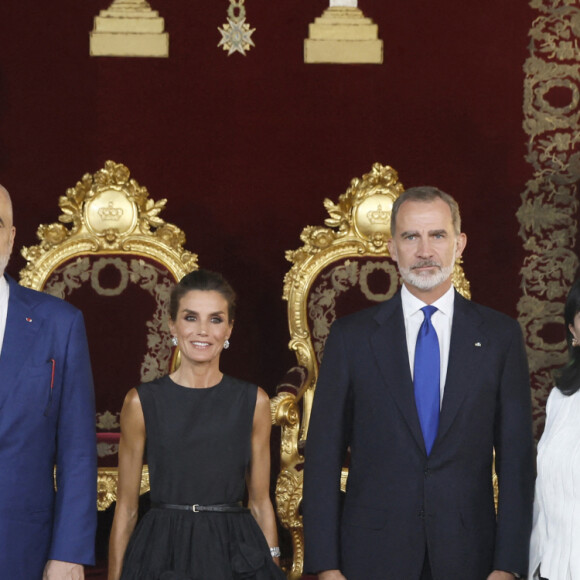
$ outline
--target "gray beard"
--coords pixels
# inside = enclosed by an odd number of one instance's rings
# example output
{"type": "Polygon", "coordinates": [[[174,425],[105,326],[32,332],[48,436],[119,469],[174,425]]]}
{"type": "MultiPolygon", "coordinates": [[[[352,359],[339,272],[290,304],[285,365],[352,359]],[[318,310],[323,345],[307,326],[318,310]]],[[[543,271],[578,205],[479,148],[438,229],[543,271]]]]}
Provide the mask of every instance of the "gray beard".
{"type": "Polygon", "coordinates": [[[443,267],[434,262],[428,261],[421,262],[419,266],[438,266],[439,270],[433,274],[416,274],[413,268],[399,268],[402,279],[409,285],[424,291],[429,291],[443,283],[451,277],[454,267],[455,253],[451,265],[443,267]]]}

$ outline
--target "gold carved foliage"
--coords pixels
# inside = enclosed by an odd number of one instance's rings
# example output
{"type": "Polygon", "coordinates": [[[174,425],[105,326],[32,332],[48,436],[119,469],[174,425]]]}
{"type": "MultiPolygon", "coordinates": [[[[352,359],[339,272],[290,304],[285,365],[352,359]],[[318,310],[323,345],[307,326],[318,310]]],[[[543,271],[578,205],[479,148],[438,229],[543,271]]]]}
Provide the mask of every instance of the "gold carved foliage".
{"type": "Polygon", "coordinates": [[[291,570],[287,571],[287,576],[289,580],[299,580],[302,576],[302,572],[304,564],[304,551],[302,515],[300,513],[300,507],[302,499],[303,471],[297,471],[293,469],[288,469],[281,472],[278,477],[276,488],[276,496],[278,511],[282,525],[289,530],[292,539],[293,549],[293,557],[291,570]]]}
{"type": "MultiPolygon", "coordinates": [[[[103,511],[110,507],[116,499],[117,493],[117,483],[118,477],[116,468],[98,468],[97,491],[97,506],[99,511],[103,511]]],[[[146,493],[150,488],[148,465],[143,467],[140,484],[140,494],[146,493]]]]}
{"type": "MultiPolygon", "coordinates": [[[[59,204],[62,214],[58,219],[62,224],[72,224],[70,231],[59,224],[52,224],[48,226],[40,225],[38,233],[38,237],[48,245],[54,245],[60,243],[69,235],[73,235],[83,228],[83,205],[89,200],[99,194],[102,190],[110,188],[121,188],[126,196],[136,204],[139,217],[139,230],[145,234],[151,233],[153,228],[162,230],[154,233],[165,237],[166,242],[171,241],[173,245],[184,244],[185,238],[183,232],[174,226],[168,228],[172,235],[162,229],[168,225],[158,216],[168,202],[165,198],[156,202],[148,197],[149,193],[145,187],[141,187],[135,179],[131,179],[129,169],[124,165],[111,161],[107,161],[104,168],[98,171],[93,175],[86,173],[74,187],[67,190],[66,195],[59,198],[59,204]]],[[[105,240],[109,243],[113,243],[116,237],[116,232],[114,226],[105,236],[105,240]]]]}
{"type": "Polygon", "coordinates": [[[324,223],[331,228],[338,228],[338,236],[353,233],[355,221],[352,210],[366,198],[378,194],[387,196],[392,202],[404,191],[403,186],[398,180],[398,173],[389,166],[384,166],[378,163],[372,165],[372,170],[361,178],[353,178],[349,187],[345,193],[339,196],[338,204],[333,203],[330,199],[326,198],[323,203],[330,216],[324,223]]]}
{"type": "Polygon", "coordinates": [[[328,198],[322,203],[330,216],[324,221],[327,227],[317,226],[308,226],[303,229],[300,238],[304,245],[299,249],[286,252],[286,259],[294,264],[285,277],[284,298],[288,299],[291,287],[299,285],[303,282],[305,262],[314,262],[315,255],[340,243],[342,248],[335,250],[337,254],[373,254],[388,253],[386,243],[390,236],[390,212],[393,201],[405,190],[399,181],[397,171],[390,167],[375,163],[370,171],[361,178],[352,179],[349,187],[344,194],[340,195],[336,204],[328,198]]]}
{"type": "Polygon", "coordinates": [[[197,256],[183,248],[185,234],[181,229],[163,220],[159,215],[167,203],[166,199],[154,200],[150,198],[148,190],[130,177],[130,171],[125,165],[107,160],[104,168],[93,174],[87,173],[59,199],[60,215],[57,223],[39,226],[37,233],[40,243],[35,246],[22,248],[22,254],[29,264],[20,274],[23,285],[42,290],[42,283],[59,263],[74,256],[89,253],[100,253],[130,252],[151,257],[166,265],[177,279],[197,268],[197,256]]]}

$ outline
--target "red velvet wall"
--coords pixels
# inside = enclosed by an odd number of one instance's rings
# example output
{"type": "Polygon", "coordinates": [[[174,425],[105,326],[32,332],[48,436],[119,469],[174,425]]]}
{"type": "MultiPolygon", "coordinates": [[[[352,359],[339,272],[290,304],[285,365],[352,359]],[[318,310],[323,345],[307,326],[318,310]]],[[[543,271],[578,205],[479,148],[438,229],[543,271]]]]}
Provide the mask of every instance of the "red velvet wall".
{"type": "MultiPolygon", "coordinates": [[[[534,15],[524,0],[469,2],[462,0],[359,0],[359,7],[378,24],[385,51],[384,65],[305,65],[302,46],[310,24],[329,5],[327,0],[288,2],[246,0],[247,20],[255,29],[255,47],[245,56],[228,54],[217,47],[228,4],[227,0],[177,1],[149,0],[165,19],[170,38],[170,59],[89,58],[89,34],[94,16],[112,0],[57,1],[3,0],[0,10],[0,180],[14,195],[18,246],[35,244],[37,224],[55,222],[60,212],[56,200],[86,172],[97,172],[108,158],[125,164],[154,199],[169,198],[163,217],[186,231],[187,248],[199,254],[200,266],[223,271],[240,294],[240,308],[231,348],[223,357],[224,370],[258,382],[270,390],[294,359],[287,349],[286,305],[281,299],[283,275],[289,268],[283,253],[300,245],[299,235],[305,224],[322,225],[326,215],[322,202],[325,197],[335,198],[377,161],[396,167],[405,186],[432,184],[452,193],[460,201],[468,239],[464,265],[476,300],[515,316],[523,254],[515,215],[530,169],[524,160],[526,137],[522,129],[523,64],[528,54],[528,32],[534,15]]],[[[8,271],[16,277],[24,262],[16,252],[8,271]]]]}

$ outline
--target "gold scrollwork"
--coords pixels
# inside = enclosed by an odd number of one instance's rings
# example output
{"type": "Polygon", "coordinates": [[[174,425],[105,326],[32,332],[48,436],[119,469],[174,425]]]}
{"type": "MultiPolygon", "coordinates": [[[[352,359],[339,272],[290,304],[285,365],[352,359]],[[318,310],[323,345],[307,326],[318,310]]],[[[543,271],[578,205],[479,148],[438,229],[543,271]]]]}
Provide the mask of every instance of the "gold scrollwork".
{"type": "Polygon", "coordinates": [[[27,265],[20,273],[20,284],[36,289],[42,289],[44,283],[58,264],[75,256],[90,253],[101,253],[130,252],[158,259],[179,279],[188,272],[197,268],[197,256],[184,249],[185,235],[179,228],[164,221],[159,215],[167,203],[166,199],[155,201],[149,197],[148,190],[130,177],[129,169],[124,165],[107,160],[104,168],[93,174],[85,174],[75,187],[68,189],[65,196],[59,197],[59,206],[62,212],[58,219],[60,223],[39,226],[37,233],[40,244],[22,249],[21,253],[27,261],[27,265]],[[114,207],[125,206],[128,202],[136,207],[136,219],[127,226],[115,227],[110,221],[107,228],[97,221],[102,219],[97,212],[90,212],[90,201],[105,194],[114,207]]]}
{"type": "MultiPolygon", "coordinates": [[[[97,493],[97,507],[99,511],[103,511],[110,507],[116,501],[117,485],[117,468],[98,468],[97,493]]],[[[140,487],[140,494],[147,492],[150,486],[149,481],[149,474],[148,467],[144,465],[142,472],[140,487]]]]}
{"type": "Polygon", "coordinates": [[[292,565],[291,569],[287,573],[288,580],[299,580],[302,576],[302,572],[304,564],[304,548],[302,534],[302,516],[300,513],[300,506],[302,499],[303,472],[290,469],[281,472],[278,478],[276,488],[276,499],[281,522],[290,532],[294,549],[292,565]]]}

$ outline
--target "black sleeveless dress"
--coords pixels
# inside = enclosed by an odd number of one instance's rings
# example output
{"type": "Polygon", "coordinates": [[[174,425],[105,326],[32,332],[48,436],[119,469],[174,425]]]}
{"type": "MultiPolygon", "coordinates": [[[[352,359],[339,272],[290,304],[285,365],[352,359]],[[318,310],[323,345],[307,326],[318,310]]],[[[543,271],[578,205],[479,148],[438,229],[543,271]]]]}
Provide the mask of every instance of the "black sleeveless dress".
{"type": "MultiPolygon", "coordinates": [[[[245,476],[251,456],[251,437],[257,393],[257,386],[224,375],[220,383],[207,389],[186,388],[174,383],[168,376],[139,386],[138,391],[145,419],[147,456],[150,478],[152,503],[212,505],[242,501],[245,490],[245,476]]],[[[285,576],[272,560],[268,545],[254,517],[249,513],[198,513],[152,507],[139,523],[130,540],[125,556],[121,580],[284,580],[285,576]]]]}

